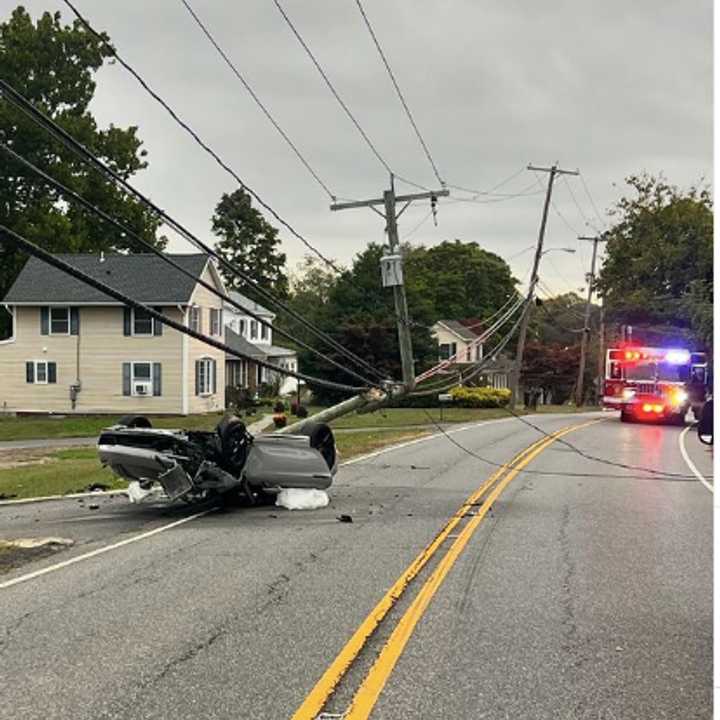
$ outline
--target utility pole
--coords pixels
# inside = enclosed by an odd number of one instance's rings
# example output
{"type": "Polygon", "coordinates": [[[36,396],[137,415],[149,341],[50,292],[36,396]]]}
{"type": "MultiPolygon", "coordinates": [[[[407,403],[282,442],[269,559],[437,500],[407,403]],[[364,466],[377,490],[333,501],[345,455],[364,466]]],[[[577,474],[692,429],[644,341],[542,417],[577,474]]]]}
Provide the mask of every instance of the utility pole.
{"type": "Polygon", "coordinates": [[[575,403],[577,407],[582,406],[584,387],[584,376],[586,364],[586,357],[590,333],[590,319],[592,295],[594,290],[595,278],[595,269],[598,245],[604,238],[597,236],[591,237],[579,236],[578,241],[592,241],[593,247],[590,273],[587,277],[588,283],[588,289],[585,307],[583,331],[581,339],[581,345],[580,358],[576,388],[575,403]]]}
{"type": "Polygon", "coordinates": [[[392,287],[393,291],[402,369],[403,390],[407,392],[413,389],[415,382],[415,373],[412,343],[400,252],[397,220],[413,200],[429,199],[434,210],[438,197],[449,196],[449,191],[445,189],[405,195],[395,195],[394,178],[391,173],[390,180],[390,189],[385,191],[382,198],[331,204],[330,209],[334,211],[364,207],[368,207],[385,218],[390,253],[382,259],[383,285],[392,287]],[[397,203],[405,203],[398,213],[396,207],[397,203]],[[383,206],[385,212],[378,211],[375,206],[383,206]]]}
{"type": "Polygon", "coordinates": [[[597,378],[597,404],[601,406],[603,399],[604,391],[605,369],[605,333],[604,306],[601,299],[600,309],[599,326],[598,349],[597,378]]]}
{"type": "Polygon", "coordinates": [[[538,239],[525,307],[520,326],[515,362],[512,374],[510,408],[515,409],[518,401],[518,397],[523,358],[534,293],[538,278],[538,271],[541,257],[543,253],[543,244],[553,186],[556,176],[565,174],[578,175],[578,171],[561,170],[556,162],[549,168],[528,165],[527,169],[536,172],[548,172],[549,176],[542,216],[538,239]]]}

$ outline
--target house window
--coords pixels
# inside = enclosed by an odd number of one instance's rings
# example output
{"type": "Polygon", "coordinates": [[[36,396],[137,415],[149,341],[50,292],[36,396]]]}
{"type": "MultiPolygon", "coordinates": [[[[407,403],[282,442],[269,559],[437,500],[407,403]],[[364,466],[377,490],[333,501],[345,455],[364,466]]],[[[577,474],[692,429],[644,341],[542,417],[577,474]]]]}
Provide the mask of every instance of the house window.
{"type": "Polygon", "coordinates": [[[43,361],[28,361],[26,364],[26,382],[33,384],[53,384],[57,382],[57,367],[55,362],[43,361]]]}
{"type": "Polygon", "coordinates": [[[140,397],[145,396],[162,396],[162,363],[144,361],[122,362],[122,379],[123,395],[140,397]]]}
{"type": "Polygon", "coordinates": [[[202,332],[202,314],[200,306],[191,306],[189,309],[189,318],[188,320],[189,328],[197,332],[202,332]]]}
{"type": "Polygon", "coordinates": [[[196,362],[196,394],[202,396],[212,395],[215,391],[216,374],[215,376],[215,361],[210,358],[202,358],[196,362]]]}
{"type": "Polygon", "coordinates": [[[217,308],[210,308],[210,335],[214,335],[216,336],[221,335],[221,315],[222,311],[217,308]]]}
{"type": "Polygon", "coordinates": [[[153,335],[153,318],[147,311],[135,308],[133,308],[133,335],[138,336],[149,336],[153,335]]]}
{"type": "Polygon", "coordinates": [[[50,307],[50,335],[70,335],[70,307],[50,307]]]}
{"type": "Polygon", "coordinates": [[[257,321],[251,319],[250,324],[250,340],[254,340],[257,339],[258,335],[258,325],[257,321]]]}
{"type": "Polygon", "coordinates": [[[241,336],[245,336],[246,330],[246,320],[242,318],[239,322],[239,333],[241,336]]]}
{"type": "Polygon", "coordinates": [[[132,395],[137,396],[152,395],[152,390],[151,386],[152,380],[152,368],[150,362],[132,362],[132,395]]]}
{"type": "Polygon", "coordinates": [[[269,337],[269,329],[266,325],[262,325],[261,328],[261,338],[266,341],[269,337]]]}
{"type": "Polygon", "coordinates": [[[472,360],[472,349],[471,347],[467,347],[466,352],[466,358],[467,362],[471,362],[472,360]]]}
{"type": "Polygon", "coordinates": [[[457,351],[457,347],[456,343],[445,343],[439,345],[440,357],[441,360],[446,360],[455,355],[457,351]]]}

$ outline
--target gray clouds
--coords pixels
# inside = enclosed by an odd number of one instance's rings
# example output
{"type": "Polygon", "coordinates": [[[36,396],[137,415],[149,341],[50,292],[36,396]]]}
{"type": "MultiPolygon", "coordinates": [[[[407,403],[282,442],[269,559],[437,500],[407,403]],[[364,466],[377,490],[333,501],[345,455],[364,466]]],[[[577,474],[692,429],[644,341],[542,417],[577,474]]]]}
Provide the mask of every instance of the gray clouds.
{"type": "MultiPolygon", "coordinates": [[[[636,171],[663,172],[671,182],[684,186],[712,176],[712,4],[709,0],[571,1],[365,1],[365,7],[442,174],[449,183],[489,189],[530,161],[581,169],[601,212],[621,195],[623,177],[636,171]]],[[[236,170],[269,203],[327,254],[346,264],[367,242],[383,238],[382,220],[367,210],[330,213],[327,199],[200,32],[179,0],[76,0],[95,28],[107,31],[120,52],[236,170]]],[[[387,184],[386,174],[342,112],[270,0],[191,0],[194,8],[330,188],[341,197],[378,197],[387,184]]],[[[286,0],[282,3],[344,97],[395,172],[434,187],[432,172],[406,119],[353,0],[286,0]]],[[[93,110],[101,124],[138,125],[149,154],[149,168],[136,178],[137,185],[197,233],[209,238],[211,213],[221,193],[233,190],[233,183],[116,64],[101,69],[93,110]]],[[[428,221],[413,234],[411,242],[430,244],[458,237],[509,257],[535,241],[542,203],[542,194],[499,203],[479,204],[439,201],[439,228],[428,221]]],[[[588,250],[581,255],[552,254],[543,267],[544,281],[558,292],[582,285],[588,250]]],[[[555,195],[557,207],[577,232],[589,233],[562,180],[555,195]]],[[[549,219],[547,246],[577,246],[573,233],[554,212],[549,219]]],[[[24,3],[33,16],[60,8],[66,22],[71,18],[60,0],[31,0],[24,3]]],[[[428,206],[417,204],[402,217],[400,232],[408,232],[427,214],[428,206]]],[[[292,268],[306,250],[285,231],[281,233],[292,268]]],[[[579,180],[569,180],[587,216],[593,213],[579,180]]],[[[516,193],[534,180],[525,172],[502,190],[516,193]]],[[[516,274],[522,277],[532,258],[527,253],[511,261],[516,274]]],[[[178,239],[170,247],[181,252],[188,246],[178,239]]],[[[7,14],[16,4],[2,0],[7,14]]]]}

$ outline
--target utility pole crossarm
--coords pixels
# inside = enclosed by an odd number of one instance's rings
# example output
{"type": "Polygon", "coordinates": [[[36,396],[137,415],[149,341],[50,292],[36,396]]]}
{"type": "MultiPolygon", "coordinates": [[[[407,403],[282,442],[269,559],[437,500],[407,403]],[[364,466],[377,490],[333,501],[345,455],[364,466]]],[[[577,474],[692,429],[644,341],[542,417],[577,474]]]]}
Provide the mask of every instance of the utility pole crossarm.
{"type": "MultiPolygon", "coordinates": [[[[329,206],[331,211],[336,211],[357,208],[368,207],[385,204],[385,198],[377,198],[363,201],[352,201],[340,203],[333,203],[329,206]]],[[[411,202],[414,200],[429,199],[449,196],[450,192],[446,189],[406,195],[395,196],[395,202],[411,202]]]]}
{"type": "Polygon", "coordinates": [[[529,164],[527,167],[528,170],[535,171],[548,172],[552,172],[556,175],[573,175],[577,176],[580,174],[578,170],[573,171],[569,170],[565,170],[561,169],[556,166],[550,168],[546,167],[536,166],[529,164]]]}

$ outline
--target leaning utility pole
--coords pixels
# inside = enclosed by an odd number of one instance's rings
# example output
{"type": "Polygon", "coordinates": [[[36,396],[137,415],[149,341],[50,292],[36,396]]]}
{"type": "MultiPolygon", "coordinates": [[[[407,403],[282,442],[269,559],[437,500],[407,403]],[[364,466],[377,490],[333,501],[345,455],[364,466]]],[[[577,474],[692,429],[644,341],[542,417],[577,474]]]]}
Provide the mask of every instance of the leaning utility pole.
{"type": "Polygon", "coordinates": [[[369,207],[385,218],[390,253],[383,258],[382,263],[383,286],[392,286],[393,290],[402,368],[403,391],[408,392],[413,389],[415,382],[414,362],[409,319],[402,268],[402,259],[400,253],[397,220],[413,200],[430,199],[434,211],[438,197],[449,196],[448,189],[396,196],[393,175],[390,175],[390,190],[384,191],[383,198],[359,201],[331,204],[330,209],[334,211],[363,207],[369,207]],[[396,213],[397,202],[406,204],[396,213]],[[378,205],[384,206],[384,213],[376,209],[378,205]]]}
{"type": "Polygon", "coordinates": [[[598,245],[604,238],[597,236],[591,237],[579,236],[578,241],[592,241],[593,247],[590,273],[587,277],[588,283],[588,289],[585,307],[583,331],[581,341],[580,359],[576,387],[575,403],[578,408],[582,405],[584,387],[584,376],[586,364],[586,357],[590,333],[590,323],[591,303],[595,282],[595,269],[598,245]]]}
{"type": "Polygon", "coordinates": [[[549,209],[555,177],[562,174],[579,175],[578,171],[559,170],[557,162],[549,168],[528,165],[528,170],[534,171],[549,172],[549,177],[538,239],[525,307],[521,322],[511,383],[511,393],[510,408],[514,410],[517,404],[524,351],[532,304],[535,289],[538,279],[538,271],[541,257],[543,253],[543,244],[549,209]]]}

